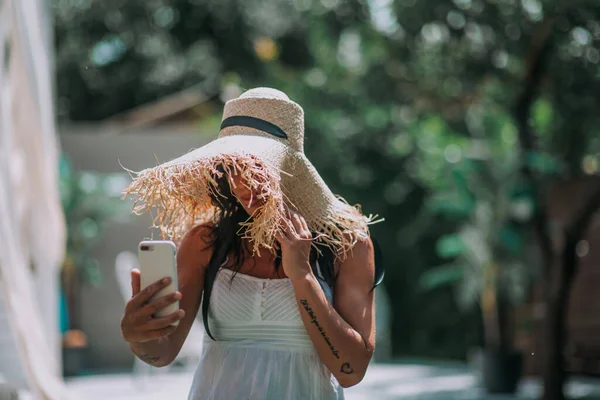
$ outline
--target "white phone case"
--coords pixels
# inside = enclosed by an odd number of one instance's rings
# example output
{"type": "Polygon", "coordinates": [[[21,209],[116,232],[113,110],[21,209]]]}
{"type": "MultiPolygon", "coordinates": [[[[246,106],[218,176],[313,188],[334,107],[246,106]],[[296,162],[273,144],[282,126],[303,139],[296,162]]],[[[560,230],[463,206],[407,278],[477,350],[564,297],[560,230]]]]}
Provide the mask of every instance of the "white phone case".
{"type": "MultiPolygon", "coordinates": [[[[141,290],[153,283],[163,278],[167,277],[171,277],[171,283],[154,296],[151,301],[177,291],[178,289],[176,255],[176,245],[171,241],[142,241],[139,245],[138,250],[138,254],[141,277],[141,290]]],[[[154,315],[157,317],[163,317],[176,312],[179,308],[179,302],[175,302],[159,311],[154,315]]],[[[177,322],[172,325],[179,325],[177,322]]]]}

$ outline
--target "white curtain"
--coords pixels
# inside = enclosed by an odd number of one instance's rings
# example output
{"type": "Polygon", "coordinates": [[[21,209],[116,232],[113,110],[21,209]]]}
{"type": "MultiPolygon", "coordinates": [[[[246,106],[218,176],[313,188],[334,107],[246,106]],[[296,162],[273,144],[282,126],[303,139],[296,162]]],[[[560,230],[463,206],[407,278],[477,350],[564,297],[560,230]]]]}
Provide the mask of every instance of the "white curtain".
{"type": "Polygon", "coordinates": [[[54,127],[49,49],[42,30],[47,24],[38,0],[2,0],[0,4],[0,291],[21,362],[21,366],[26,375],[29,389],[36,398],[56,400],[68,398],[60,373],[59,341],[57,308],[58,300],[57,284],[58,268],[64,256],[65,229],[58,191],[58,143],[54,127]]]}

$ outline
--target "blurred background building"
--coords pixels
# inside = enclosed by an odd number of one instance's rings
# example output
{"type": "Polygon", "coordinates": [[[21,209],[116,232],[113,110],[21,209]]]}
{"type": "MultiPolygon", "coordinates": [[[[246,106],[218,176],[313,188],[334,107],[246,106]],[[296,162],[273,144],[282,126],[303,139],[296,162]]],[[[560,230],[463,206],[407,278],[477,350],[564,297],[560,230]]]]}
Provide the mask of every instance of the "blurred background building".
{"type": "MultiPolygon", "coordinates": [[[[70,167],[75,171],[88,171],[89,185],[87,192],[91,203],[94,197],[104,197],[108,188],[113,195],[112,201],[105,210],[104,218],[93,219],[96,226],[102,226],[101,236],[99,230],[93,232],[97,239],[94,248],[90,249],[89,258],[93,260],[88,266],[90,271],[94,271],[79,292],[74,305],[78,311],[78,328],[85,332],[90,345],[86,355],[86,368],[101,371],[130,368],[134,358],[120,333],[120,321],[125,301],[119,290],[117,276],[113,271],[117,256],[124,251],[137,253],[137,246],[142,239],[151,237],[152,218],[148,215],[134,218],[129,215],[132,205],[129,201],[121,205],[120,195],[129,178],[123,167],[133,171],[138,171],[156,164],[158,159],[164,161],[174,158],[206,143],[214,136],[214,132],[202,135],[197,128],[195,119],[191,120],[184,115],[191,107],[184,93],[170,98],[168,103],[176,108],[163,111],[166,101],[143,106],[130,113],[125,113],[109,120],[70,125],[62,128],[60,138],[65,155],[70,161],[70,167]]],[[[86,243],[94,238],[85,238],[86,243]]]]}

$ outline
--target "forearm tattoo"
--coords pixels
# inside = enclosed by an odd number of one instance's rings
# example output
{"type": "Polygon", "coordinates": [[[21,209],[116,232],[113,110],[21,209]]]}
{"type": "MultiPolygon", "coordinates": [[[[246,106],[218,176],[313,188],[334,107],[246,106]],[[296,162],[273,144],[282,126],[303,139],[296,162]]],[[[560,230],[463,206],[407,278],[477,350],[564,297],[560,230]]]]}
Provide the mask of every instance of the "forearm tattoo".
{"type": "Polygon", "coordinates": [[[143,361],[147,363],[148,364],[153,365],[159,361],[160,357],[158,356],[142,355],[137,356],[143,361]]]}
{"type": "Polygon", "coordinates": [[[315,326],[319,331],[322,336],[329,347],[332,353],[336,359],[339,359],[339,353],[334,347],[327,335],[318,321],[313,311],[306,300],[302,299],[300,302],[307,313],[311,319],[311,323],[315,325],[315,326]]]}

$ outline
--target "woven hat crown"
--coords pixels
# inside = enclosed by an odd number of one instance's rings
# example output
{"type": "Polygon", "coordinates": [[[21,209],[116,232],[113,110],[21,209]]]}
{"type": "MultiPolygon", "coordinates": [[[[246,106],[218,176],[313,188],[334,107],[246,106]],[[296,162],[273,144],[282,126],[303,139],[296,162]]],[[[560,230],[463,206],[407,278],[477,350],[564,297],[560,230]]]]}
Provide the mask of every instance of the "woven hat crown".
{"type": "Polygon", "coordinates": [[[281,136],[275,136],[264,131],[246,126],[228,126],[221,129],[219,137],[234,135],[256,135],[268,137],[282,142],[299,152],[303,152],[304,140],[304,112],[301,106],[290,100],[286,94],[278,90],[269,88],[256,88],[247,91],[237,98],[229,101],[224,105],[223,122],[234,117],[250,117],[254,119],[262,120],[280,129],[285,134],[281,136]]]}
{"type": "Polygon", "coordinates": [[[242,94],[237,98],[241,99],[256,98],[290,101],[289,97],[283,92],[279,90],[271,88],[262,87],[256,88],[248,90],[242,94]]]}
{"type": "Polygon", "coordinates": [[[282,220],[285,215],[283,204],[292,205],[305,219],[310,230],[319,234],[316,240],[332,249],[340,256],[345,256],[359,239],[368,237],[368,226],[373,220],[373,216],[365,216],[358,206],[351,206],[338,196],[334,195],[303,152],[304,132],[304,114],[302,108],[281,91],[257,87],[226,103],[219,138],[178,158],[140,172],[124,193],[136,196],[134,211],[140,213],[157,209],[154,223],[165,237],[178,240],[195,225],[218,222],[222,215],[213,200],[220,190],[216,177],[235,172],[240,173],[243,180],[264,202],[254,213],[252,219],[242,223],[246,228],[244,237],[251,239],[255,253],[261,246],[276,251],[276,238],[282,231],[282,220]]]}

